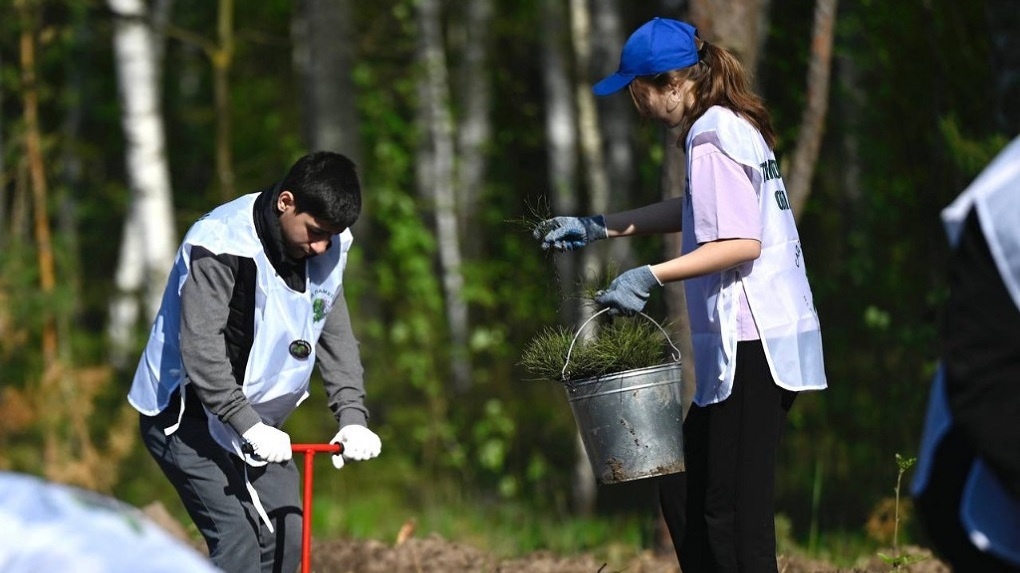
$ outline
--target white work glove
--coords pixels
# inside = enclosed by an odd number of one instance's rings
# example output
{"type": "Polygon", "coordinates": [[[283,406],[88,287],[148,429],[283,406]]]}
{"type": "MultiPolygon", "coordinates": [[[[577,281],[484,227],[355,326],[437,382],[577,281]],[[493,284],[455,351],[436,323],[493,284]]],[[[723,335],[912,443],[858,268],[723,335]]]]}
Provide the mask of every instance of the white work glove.
{"type": "Polygon", "coordinates": [[[377,457],[381,451],[381,441],[378,435],[362,425],[353,424],[342,427],[329,443],[344,445],[342,454],[332,456],[332,463],[337,470],[344,467],[346,459],[358,461],[367,460],[377,457]]]}
{"type": "Polygon", "coordinates": [[[252,448],[254,457],[270,463],[277,463],[292,459],[291,441],[288,434],[274,427],[259,422],[243,433],[242,437],[252,448]]]}

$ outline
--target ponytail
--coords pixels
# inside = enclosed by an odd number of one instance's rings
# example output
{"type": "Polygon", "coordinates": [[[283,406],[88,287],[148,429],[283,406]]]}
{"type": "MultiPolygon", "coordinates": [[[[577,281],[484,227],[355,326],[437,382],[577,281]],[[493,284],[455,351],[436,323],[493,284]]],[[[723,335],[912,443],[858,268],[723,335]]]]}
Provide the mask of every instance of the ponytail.
{"type": "Polygon", "coordinates": [[[772,126],[769,112],[761,98],[751,90],[748,72],[735,56],[725,49],[704,41],[698,52],[701,59],[694,66],[674,72],[694,81],[695,101],[680,123],[681,133],[681,141],[685,140],[688,132],[695,121],[703,115],[710,107],[718,105],[730,109],[751,123],[761,134],[768,145],[774,149],[778,138],[772,126]]]}

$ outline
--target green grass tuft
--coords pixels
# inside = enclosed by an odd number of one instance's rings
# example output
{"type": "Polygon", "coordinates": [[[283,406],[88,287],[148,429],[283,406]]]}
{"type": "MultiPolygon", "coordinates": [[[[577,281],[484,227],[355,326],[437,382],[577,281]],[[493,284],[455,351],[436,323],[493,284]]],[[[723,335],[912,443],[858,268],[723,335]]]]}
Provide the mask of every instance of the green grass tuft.
{"type": "Polygon", "coordinates": [[[576,332],[561,327],[545,327],[524,347],[519,364],[536,379],[553,381],[578,380],[662,364],[670,361],[666,337],[658,326],[643,316],[630,318],[621,317],[605,322],[598,322],[597,332],[591,336],[579,336],[569,356],[569,365],[566,359],[576,332]],[[567,369],[565,378],[562,372],[566,363],[567,369]]]}

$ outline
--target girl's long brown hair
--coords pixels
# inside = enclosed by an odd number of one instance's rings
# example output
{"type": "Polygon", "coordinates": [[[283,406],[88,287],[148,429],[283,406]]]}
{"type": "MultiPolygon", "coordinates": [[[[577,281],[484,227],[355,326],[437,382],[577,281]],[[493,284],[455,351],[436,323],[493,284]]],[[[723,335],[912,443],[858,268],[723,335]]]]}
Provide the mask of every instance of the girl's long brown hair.
{"type": "Polygon", "coordinates": [[[711,107],[716,105],[728,108],[749,121],[762,135],[768,145],[774,149],[777,141],[777,135],[771,124],[770,114],[760,97],[751,90],[748,72],[736,58],[724,48],[705,42],[700,49],[701,61],[693,66],[665,73],[646,79],[660,89],[680,84],[685,78],[694,81],[694,102],[684,115],[679,125],[681,133],[680,143],[684,141],[693,123],[711,107]]]}

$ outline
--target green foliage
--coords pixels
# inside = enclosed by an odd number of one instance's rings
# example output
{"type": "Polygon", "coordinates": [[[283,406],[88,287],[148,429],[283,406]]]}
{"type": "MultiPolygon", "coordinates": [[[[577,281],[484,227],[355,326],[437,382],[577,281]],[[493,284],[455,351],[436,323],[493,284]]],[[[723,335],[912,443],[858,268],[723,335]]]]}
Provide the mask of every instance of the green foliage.
{"type": "Polygon", "coordinates": [[[641,316],[630,318],[619,318],[599,325],[597,334],[589,337],[575,336],[576,333],[562,327],[547,327],[539,332],[523,350],[520,364],[534,376],[539,379],[558,381],[585,379],[628,370],[653,366],[667,362],[670,358],[662,351],[667,342],[666,337],[658,326],[641,316]]]}
{"type": "MultiPolygon", "coordinates": [[[[384,438],[384,458],[321,477],[325,501],[316,510],[325,532],[387,539],[412,515],[423,529],[466,540],[476,534],[509,553],[539,548],[581,549],[610,542],[615,532],[632,541],[649,516],[568,521],[575,429],[560,387],[520,382],[529,376],[558,380],[573,331],[554,328],[559,291],[548,254],[537,249],[529,228],[548,215],[543,93],[536,2],[501,3],[491,31],[492,137],[488,169],[462,270],[471,317],[470,352],[474,387],[456,394],[446,384],[449,348],[429,199],[415,189],[417,68],[415,5],[411,0],[355,3],[357,105],[362,129],[365,208],[344,280],[363,354],[373,426],[384,438]],[[534,373],[526,361],[545,362],[543,375],[534,373]]],[[[986,2],[870,1],[840,4],[830,115],[812,195],[799,224],[825,340],[829,390],[801,395],[790,413],[776,484],[791,547],[815,517],[811,549],[839,558],[876,552],[859,532],[870,507],[889,490],[886,461],[892,452],[916,449],[936,348],[947,251],[938,215],[1009,138],[994,125],[986,2]]],[[[41,318],[57,315],[72,325],[70,351],[78,365],[104,364],[106,315],[128,196],[111,41],[113,17],[92,0],[34,3],[39,19],[38,84],[60,278],[54,297],[41,297],[22,178],[20,18],[0,18],[0,141],[3,145],[0,179],[0,387],[21,387],[35,381],[43,366],[38,343],[41,318]]],[[[301,87],[291,73],[290,1],[273,0],[237,6],[231,109],[237,190],[245,193],[274,181],[302,149],[301,87]]],[[[165,44],[163,110],[179,232],[220,200],[214,183],[212,74],[208,58],[195,46],[171,37],[165,44]]],[[[803,105],[812,0],[772,3],[769,36],[757,75],[781,135],[780,160],[793,149],[803,105]]],[[[633,135],[638,184],[634,190],[612,189],[613,199],[654,197],[661,167],[661,133],[652,122],[642,122],[633,135]]],[[[140,506],[158,497],[184,518],[170,486],[138,446],[116,493],[140,506]]],[[[648,352],[634,364],[663,361],[663,340],[652,324],[635,318],[600,325],[596,341],[631,327],[651,332],[622,334],[612,351],[594,352],[594,360],[616,364],[615,354],[648,352]]],[[[287,424],[293,435],[312,441],[333,436],[335,426],[318,392],[287,424]]],[[[216,38],[215,2],[177,0],[172,23],[209,39],[216,38]]],[[[38,436],[29,430],[5,442],[2,464],[26,467],[38,461],[38,436]]],[[[93,418],[99,426],[122,407],[128,376],[107,388],[93,418]]],[[[651,16],[654,6],[634,2],[621,8],[629,25],[651,16]]],[[[579,348],[569,367],[577,377],[585,352],[579,348]]],[[[457,63],[457,36],[449,34],[451,62],[457,63]]],[[[659,257],[659,242],[639,252],[659,257]]]]}
{"type": "MultiPolygon", "coordinates": [[[[985,2],[949,5],[910,0],[903,2],[841,3],[837,25],[832,94],[821,156],[808,203],[798,222],[823,334],[829,389],[799,396],[788,417],[793,430],[784,434],[784,461],[777,474],[778,506],[789,512],[796,534],[805,536],[816,513],[820,544],[826,530],[853,530],[867,519],[867,511],[889,488],[885,461],[895,452],[917,449],[933,363],[937,360],[939,312],[945,298],[948,251],[938,213],[961,192],[1004,140],[994,121],[985,2]],[[824,493],[815,508],[807,492],[812,491],[819,461],[824,493]]],[[[802,110],[810,21],[802,17],[814,4],[808,0],[774,4],[769,41],[759,74],[783,143],[778,151],[781,161],[793,151],[802,110]]]]}

